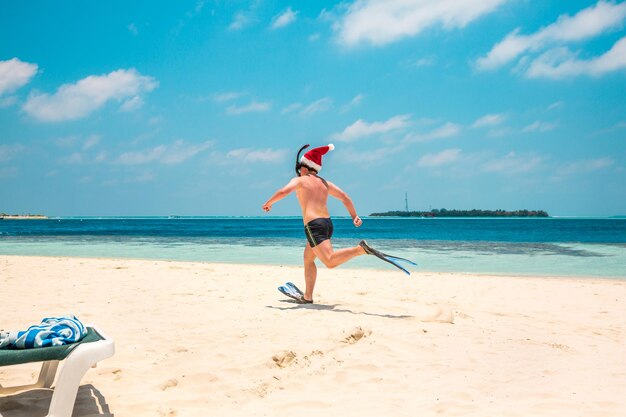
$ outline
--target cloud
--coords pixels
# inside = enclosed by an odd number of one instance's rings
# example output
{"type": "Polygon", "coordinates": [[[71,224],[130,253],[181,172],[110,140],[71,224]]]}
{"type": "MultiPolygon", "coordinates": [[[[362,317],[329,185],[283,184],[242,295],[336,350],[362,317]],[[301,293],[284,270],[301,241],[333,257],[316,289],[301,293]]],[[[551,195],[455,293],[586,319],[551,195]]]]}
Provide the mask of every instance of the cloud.
{"type": "Polygon", "coordinates": [[[144,103],[143,99],[139,96],[135,96],[125,101],[120,108],[121,111],[126,112],[131,112],[137,110],[142,107],[144,103]]]}
{"type": "Polygon", "coordinates": [[[459,160],[461,156],[462,150],[454,148],[456,149],[448,149],[438,153],[432,154],[427,154],[423,156],[418,160],[417,165],[420,167],[438,167],[444,165],[450,164],[459,160]]]}
{"type": "Polygon", "coordinates": [[[601,56],[587,60],[579,59],[566,48],[556,48],[546,52],[533,61],[528,69],[527,74],[528,78],[546,78],[559,79],[576,76],[585,75],[598,77],[607,73],[626,68],[626,37],[623,37],[614,44],[612,48],[601,56]]]}
{"type": "Polygon", "coordinates": [[[531,124],[527,126],[522,129],[522,132],[528,133],[529,132],[545,132],[553,130],[557,127],[558,127],[558,123],[552,123],[546,122],[536,121],[531,124]]]}
{"type": "Polygon", "coordinates": [[[84,78],[73,84],[63,84],[54,94],[40,93],[32,93],[23,106],[23,110],[33,117],[40,121],[51,122],[80,119],[103,106],[107,102],[113,100],[119,101],[137,96],[143,93],[151,91],[157,87],[158,83],[154,78],[142,75],[134,69],[120,69],[107,74],[98,76],[94,75],[84,78]]]}
{"type": "Polygon", "coordinates": [[[558,178],[575,175],[586,174],[611,167],[614,164],[614,160],[608,157],[602,157],[604,158],[591,159],[573,162],[566,165],[558,169],[556,173],[557,177],[558,178]]]}
{"type": "Polygon", "coordinates": [[[83,150],[87,150],[93,147],[98,144],[101,138],[99,135],[93,135],[89,136],[84,143],[82,147],[83,150]]]}
{"type": "Polygon", "coordinates": [[[182,140],[178,140],[170,145],[159,145],[153,148],[142,151],[136,151],[126,152],[120,155],[116,160],[117,163],[125,165],[138,165],[153,162],[158,162],[164,164],[179,164],[214,146],[214,141],[207,141],[197,144],[190,144],[182,140]]]}
{"type": "Polygon", "coordinates": [[[0,143],[0,162],[5,162],[10,160],[18,153],[24,150],[24,146],[18,144],[14,145],[1,145],[0,143]]]}
{"type": "Polygon", "coordinates": [[[242,29],[249,25],[253,20],[251,16],[250,17],[250,12],[238,11],[234,16],[232,21],[228,28],[229,30],[233,31],[237,31],[242,29]]]}
{"type": "Polygon", "coordinates": [[[355,107],[359,106],[362,101],[365,97],[365,95],[363,94],[358,94],[347,104],[343,106],[342,107],[340,113],[345,113],[349,111],[355,107]]]}
{"type": "Polygon", "coordinates": [[[423,67],[430,66],[434,65],[435,61],[435,59],[431,57],[424,57],[426,58],[421,58],[414,61],[412,65],[415,67],[423,67]]]}
{"type": "Polygon", "coordinates": [[[496,69],[514,60],[521,55],[528,51],[536,51],[551,43],[580,41],[592,38],[612,29],[619,27],[626,17],[626,3],[616,4],[611,2],[601,1],[595,5],[582,10],[573,16],[561,15],[556,22],[531,35],[519,35],[519,28],[510,33],[500,42],[494,46],[486,56],[478,59],[476,63],[478,68],[482,70],[496,69]]]}
{"type": "Polygon", "coordinates": [[[271,110],[271,104],[268,102],[261,102],[253,101],[248,104],[241,106],[236,105],[232,105],[227,108],[226,111],[228,115],[239,115],[254,112],[265,112],[271,110]]]}
{"type": "Polygon", "coordinates": [[[243,96],[245,94],[241,92],[231,91],[227,91],[229,92],[224,92],[213,94],[212,99],[216,102],[220,103],[221,102],[226,102],[235,100],[243,96]]]}
{"type": "Polygon", "coordinates": [[[379,46],[388,44],[409,37],[415,36],[426,29],[439,25],[448,30],[465,27],[466,25],[484,15],[492,12],[507,0],[421,0],[417,1],[399,0],[358,0],[347,7],[347,13],[334,26],[339,43],[348,46],[354,46],[364,43],[379,46]]]}
{"type": "Polygon", "coordinates": [[[271,25],[271,29],[277,29],[285,27],[295,22],[298,12],[294,12],[290,7],[280,14],[274,17],[271,25]]]}
{"type": "Polygon", "coordinates": [[[4,108],[9,107],[17,103],[18,100],[16,96],[8,96],[6,97],[1,97],[0,100],[0,108],[4,108]]]}
{"type": "Polygon", "coordinates": [[[511,174],[527,173],[536,169],[543,162],[544,158],[540,156],[532,154],[518,155],[514,152],[511,152],[503,157],[490,160],[483,164],[482,169],[486,172],[494,173],[511,174]]]}
{"type": "Polygon", "coordinates": [[[315,101],[306,106],[300,110],[299,114],[306,116],[321,112],[327,111],[332,105],[332,98],[326,97],[315,101]]]}
{"type": "Polygon", "coordinates": [[[412,133],[406,136],[404,140],[405,143],[418,142],[426,142],[431,140],[448,138],[456,136],[461,132],[461,128],[459,125],[449,122],[445,123],[445,124],[426,133],[412,133]]]}
{"type": "Polygon", "coordinates": [[[282,114],[286,114],[298,111],[300,109],[303,107],[302,103],[293,103],[283,108],[281,111],[282,114]]]}
{"type": "Polygon", "coordinates": [[[231,150],[226,154],[227,158],[239,160],[245,162],[261,162],[270,163],[282,161],[287,154],[287,150],[274,150],[269,148],[263,149],[240,148],[240,149],[231,150]]]}
{"type": "Polygon", "coordinates": [[[326,98],[319,99],[307,105],[300,103],[293,103],[283,108],[281,111],[282,114],[297,113],[302,116],[308,116],[312,115],[316,113],[323,112],[329,110],[332,106],[333,100],[328,97],[324,97],[326,98]]]}
{"type": "Polygon", "coordinates": [[[17,57],[6,61],[0,61],[0,95],[5,93],[14,91],[27,84],[38,71],[38,65],[21,61],[17,57]]]}
{"type": "Polygon", "coordinates": [[[505,120],[505,116],[502,114],[488,114],[483,116],[475,121],[472,125],[473,128],[487,127],[491,126],[495,126],[501,124],[505,120]]]}
{"type": "Polygon", "coordinates": [[[356,140],[360,138],[378,134],[385,133],[396,130],[402,130],[410,125],[410,115],[399,115],[390,118],[386,121],[369,123],[361,119],[358,120],[351,125],[347,127],[340,133],[334,133],[331,138],[341,141],[345,141],[347,142],[356,140]]]}

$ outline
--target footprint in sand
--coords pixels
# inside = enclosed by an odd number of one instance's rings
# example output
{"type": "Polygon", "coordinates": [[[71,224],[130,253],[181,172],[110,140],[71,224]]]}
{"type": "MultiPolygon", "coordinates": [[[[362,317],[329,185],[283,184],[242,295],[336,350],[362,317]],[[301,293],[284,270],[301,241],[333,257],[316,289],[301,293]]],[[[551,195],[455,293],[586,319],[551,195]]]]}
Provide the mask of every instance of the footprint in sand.
{"type": "Polygon", "coordinates": [[[370,335],[371,335],[372,331],[370,330],[365,330],[361,327],[359,326],[352,330],[349,334],[343,341],[345,343],[352,344],[356,343],[361,340],[361,339],[370,335]]]}
{"type": "Polygon", "coordinates": [[[296,359],[296,354],[292,351],[283,351],[272,356],[273,363],[280,368],[284,368],[291,365],[296,359]]]}
{"type": "Polygon", "coordinates": [[[166,381],[159,386],[162,392],[170,388],[176,387],[178,384],[178,380],[174,378],[171,378],[166,381]]]}

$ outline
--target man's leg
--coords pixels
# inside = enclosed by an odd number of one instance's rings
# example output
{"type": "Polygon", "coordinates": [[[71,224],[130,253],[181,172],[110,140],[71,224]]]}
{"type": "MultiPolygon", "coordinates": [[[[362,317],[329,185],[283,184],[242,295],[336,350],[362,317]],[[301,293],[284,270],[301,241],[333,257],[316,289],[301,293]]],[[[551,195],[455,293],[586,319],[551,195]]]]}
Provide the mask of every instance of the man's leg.
{"type": "Polygon", "coordinates": [[[315,264],[316,255],[308,242],[304,251],[304,272],[306,287],[305,291],[304,298],[309,301],[313,299],[313,292],[316,281],[317,273],[317,268],[315,264]]]}
{"type": "Polygon", "coordinates": [[[334,268],[344,263],[357,256],[364,255],[366,251],[360,246],[356,246],[351,248],[347,248],[334,251],[332,247],[331,240],[327,239],[312,249],[316,256],[329,268],[334,268]]]}

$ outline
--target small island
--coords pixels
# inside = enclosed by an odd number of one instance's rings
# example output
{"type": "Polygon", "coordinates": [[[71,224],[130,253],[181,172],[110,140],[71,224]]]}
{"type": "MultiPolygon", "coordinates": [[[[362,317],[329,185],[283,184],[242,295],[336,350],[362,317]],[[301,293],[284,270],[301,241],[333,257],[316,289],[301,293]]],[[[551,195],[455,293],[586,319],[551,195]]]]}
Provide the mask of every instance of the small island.
{"type": "Polygon", "coordinates": [[[12,214],[0,213],[0,220],[5,220],[3,219],[11,220],[15,220],[36,219],[48,219],[48,217],[44,215],[36,214],[12,214]]]}
{"type": "Polygon", "coordinates": [[[428,211],[391,211],[379,213],[373,213],[369,216],[378,217],[422,217],[426,218],[447,217],[519,217],[539,217],[544,218],[550,216],[545,210],[523,210],[507,211],[499,209],[497,210],[483,210],[477,209],[467,210],[447,209],[443,208],[441,209],[435,209],[428,211]]]}

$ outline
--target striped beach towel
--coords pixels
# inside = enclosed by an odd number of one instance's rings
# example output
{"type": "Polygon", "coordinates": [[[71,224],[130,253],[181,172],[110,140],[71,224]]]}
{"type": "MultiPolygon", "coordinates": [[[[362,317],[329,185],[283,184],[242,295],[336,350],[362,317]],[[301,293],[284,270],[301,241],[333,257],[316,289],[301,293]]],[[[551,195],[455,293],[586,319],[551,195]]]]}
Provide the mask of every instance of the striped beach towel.
{"type": "Polygon", "coordinates": [[[87,334],[87,330],[83,324],[73,315],[66,315],[68,316],[43,318],[41,324],[32,326],[25,331],[0,332],[0,349],[24,349],[63,345],[77,342],[87,334]]]}

